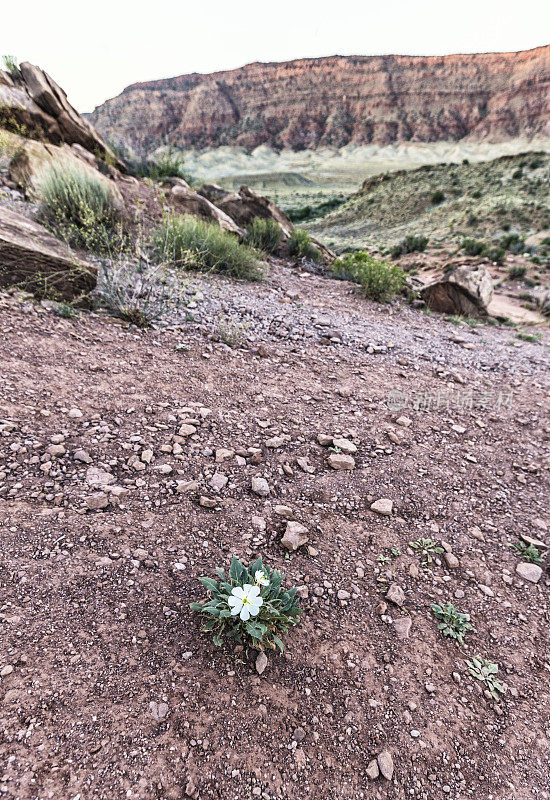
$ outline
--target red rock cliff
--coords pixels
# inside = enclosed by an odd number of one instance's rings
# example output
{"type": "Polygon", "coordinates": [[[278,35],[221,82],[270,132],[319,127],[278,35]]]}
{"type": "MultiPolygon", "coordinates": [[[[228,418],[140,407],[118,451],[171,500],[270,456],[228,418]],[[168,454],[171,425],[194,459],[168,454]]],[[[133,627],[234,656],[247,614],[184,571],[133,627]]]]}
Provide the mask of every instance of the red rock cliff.
{"type": "Polygon", "coordinates": [[[139,150],[148,150],[166,143],[176,146],[202,148],[231,144],[252,148],[264,143],[277,148],[288,147],[296,149],[355,144],[472,139],[502,140],[516,136],[550,135],[550,45],[523,52],[423,57],[401,56],[357,56],[302,59],[284,63],[253,63],[238,69],[206,75],[194,74],[128,86],[120,95],[97,108],[90,118],[99,131],[111,140],[126,143],[139,150]]]}

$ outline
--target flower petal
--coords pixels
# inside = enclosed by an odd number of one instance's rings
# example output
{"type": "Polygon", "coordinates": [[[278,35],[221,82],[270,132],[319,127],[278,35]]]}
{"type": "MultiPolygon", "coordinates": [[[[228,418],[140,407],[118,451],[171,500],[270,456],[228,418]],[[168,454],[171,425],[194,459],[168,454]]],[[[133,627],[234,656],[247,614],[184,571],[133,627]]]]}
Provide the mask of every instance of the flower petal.
{"type": "Polygon", "coordinates": [[[248,591],[248,596],[251,600],[256,597],[260,594],[260,589],[258,586],[254,585],[255,586],[251,586],[249,592],[248,591]]]}
{"type": "Polygon", "coordinates": [[[243,621],[247,621],[250,617],[250,605],[246,605],[242,607],[240,614],[240,619],[243,621]]]}
{"type": "Polygon", "coordinates": [[[242,605],[240,605],[233,607],[231,610],[231,615],[234,616],[238,615],[242,608],[242,605]]]}
{"type": "Polygon", "coordinates": [[[231,607],[238,605],[242,605],[242,599],[234,596],[229,596],[227,600],[228,605],[231,607]]]}
{"type": "Polygon", "coordinates": [[[232,595],[236,597],[241,599],[245,597],[246,595],[244,590],[243,587],[237,586],[232,589],[232,595]]]}

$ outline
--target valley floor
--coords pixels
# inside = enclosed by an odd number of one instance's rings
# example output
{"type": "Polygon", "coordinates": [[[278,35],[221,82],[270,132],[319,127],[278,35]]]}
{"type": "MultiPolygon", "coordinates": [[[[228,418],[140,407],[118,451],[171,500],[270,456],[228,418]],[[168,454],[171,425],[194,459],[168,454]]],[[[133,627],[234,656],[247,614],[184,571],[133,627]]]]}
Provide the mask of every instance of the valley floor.
{"type": "Polygon", "coordinates": [[[517,341],[509,328],[458,326],[404,306],[377,306],[352,293],[349,285],[278,264],[264,285],[236,285],[219,279],[196,282],[195,323],[177,320],[162,330],[140,331],[97,313],[64,320],[36,303],[0,295],[0,537],[0,793],[17,800],[87,800],[282,797],[308,800],[390,798],[523,800],[550,797],[549,732],[548,574],[544,569],[538,584],[525,581],[515,572],[520,559],[510,546],[523,534],[548,541],[548,344],[517,341]],[[254,654],[215,647],[189,611],[189,602],[203,597],[198,578],[228,564],[233,554],[249,559],[259,553],[301,589],[302,623],[287,636],[285,655],[271,654],[264,674],[255,674],[254,654]],[[475,628],[462,647],[439,634],[429,604],[447,601],[470,613],[475,628]],[[505,692],[499,703],[486,700],[464,661],[478,653],[498,663],[505,692]],[[317,435],[343,435],[356,442],[355,470],[332,470],[317,435]],[[309,545],[288,556],[279,543],[285,524],[274,507],[284,504],[309,531],[309,545]],[[408,544],[422,536],[441,541],[456,558],[440,557],[428,570],[408,544]],[[393,755],[393,780],[367,777],[368,763],[384,748],[393,755]],[[95,495],[98,470],[109,473],[120,491],[95,495]],[[369,508],[380,497],[393,500],[393,515],[380,517],[369,508]],[[251,492],[251,478],[266,477],[271,495],[262,499],[251,492]],[[402,608],[384,599],[392,582],[404,590],[402,608]],[[220,321],[240,342],[233,350],[219,340],[220,321]],[[174,437],[185,420],[198,430],[178,445],[174,437]],[[229,479],[217,493],[210,484],[214,473],[229,479]],[[237,451],[220,462],[216,449],[237,451]],[[200,505],[200,496],[216,501],[212,509],[200,505]]]}

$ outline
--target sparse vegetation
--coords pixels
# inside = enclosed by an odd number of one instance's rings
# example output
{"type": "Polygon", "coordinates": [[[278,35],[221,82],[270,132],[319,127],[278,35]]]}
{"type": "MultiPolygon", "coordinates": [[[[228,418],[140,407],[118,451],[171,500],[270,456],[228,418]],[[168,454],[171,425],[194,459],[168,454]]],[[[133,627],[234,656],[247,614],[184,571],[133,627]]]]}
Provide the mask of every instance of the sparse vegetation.
{"type": "Polygon", "coordinates": [[[459,612],[453,603],[446,603],[441,605],[435,603],[431,605],[431,610],[436,619],[440,621],[438,629],[442,632],[443,636],[453,638],[461,644],[464,644],[464,636],[470,631],[474,629],[470,622],[470,614],[459,612]]]}
{"type": "Polygon", "coordinates": [[[442,203],[445,199],[445,195],[443,191],[441,190],[437,190],[432,194],[431,199],[431,204],[434,205],[438,205],[442,203]]]}
{"type": "Polygon", "coordinates": [[[527,267],[523,266],[516,265],[509,268],[508,272],[508,276],[510,280],[519,280],[525,277],[527,271],[527,267]]]}
{"type": "Polygon", "coordinates": [[[17,58],[13,55],[5,54],[7,55],[2,56],[2,61],[4,70],[9,73],[13,77],[19,75],[19,66],[17,58]]]}
{"type": "Polygon", "coordinates": [[[540,565],[545,561],[536,546],[532,544],[528,544],[522,541],[518,541],[520,542],[511,544],[511,547],[521,556],[522,560],[540,565]]]}
{"type": "Polygon", "coordinates": [[[486,692],[495,700],[499,701],[499,693],[503,693],[504,689],[496,677],[498,672],[498,665],[490,660],[487,660],[478,655],[471,660],[465,661],[469,669],[469,673],[476,679],[480,681],[484,684],[486,692]]]}
{"type": "Polygon", "coordinates": [[[431,564],[435,555],[441,554],[444,552],[443,548],[436,543],[432,538],[419,538],[416,542],[410,541],[409,546],[424,558],[424,564],[429,565],[431,564]]]}
{"type": "Polygon", "coordinates": [[[254,281],[261,280],[264,275],[258,252],[250,247],[240,244],[235,236],[221,229],[217,225],[189,216],[170,215],[165,217],[153,234],[152,240],[154,259],[160,263],[172,263],[187,269],[194,269],[205,272],[210,271],[223,273],[236,278],[254,281]]]}
{"type": "Polygon", "coordinates": [[[541,337],[541,333],[534,334],[523,332],[516,332],[516,338],[525,341],[532,343],[536,343],[540,341],[541,337]]]}
{"type": "Polygon", "coordinates": [[[400,243],[392,247],[390,253],[392,258],[397,258],[402,255],[415,252],[424,252],[430,240],[425,235],[410,234],[403,239],[400,243]]]}
{"type": "Polygon", "coordinates": [[[246,243],[257,250],[271,254],[277,251],[280,243],[282,233],[281,228],[277,222],[273,219],[264,219],[256,217],[251,225],[247,226],[246,239],[246,243]]]}
{"type": "Polygon", "coordinates": [[[366,252],[361,251],[347,254],[334,261],[331,267],[333,275],[338,278],[353,281],[361,286],[366,297],[379,302],[387,302],[404,287],[405,280],[405,274],[401,268],[396,265],[376,259],[366,252]]]}
{"type": "Polygon", "coordinates": [[[199,613],[205,621],[201,631],[213,633],[213,642],[219,646],[226,636],[239,644],[250,644],[261,651],[267,648],[283,650],[283,643],[280,637],[298,622],[300,611],[295,589],[286,590],[281,586],[285,576],[276,570],[263,565],[261,557],[246,567],[237,558],[233,557],[227,578],[224,569],[215,569],[219,580],[203,576],[200,581],[209,595],[204,603],[191,603],[189,608],[199,613]]]}
{"type": "Polygon", "coordinates": [[[142,260],[137,261],[121,250],[115,258],[111,258],[103,267],[99,276],[97,294],[98,305],[108,310],[111,314],[140,328],[147,328],[154,324],[171,308],[183,308],[186,304],[185,283],[178,274],[171,274],[165,264],[152,265],[142,260]]]}
{"type": "Polygon", "coordinates": [[[137,176],[157,181],[161,181],[171,177],[180,178],[191,184],[193,178],[185,171],[184,159],[182,155],[176,152],[171,148],[169,148],[156,158],[143,159],[139,161],[125,158],[130,168],[137,176]]]}
{"type": "Polygon", "coordinates": [[[39,214],[43,222],[58,236],[74,246],[97,252],[104,252],[108,250],[116,230],[119,217],[114,196],[107,183],[86,169],[73,167],[67,168],[57,164],[50,167],[41,177],[38,190],[39,214]]]}
{"type": "Polygon", "coordinates": [[[290,255],[315,262],[319,260],[319,252],[311,240],[310,234],[306,231],[301,229],[295,228],[292,232],[290,237],[288,246],[290,255]]]}

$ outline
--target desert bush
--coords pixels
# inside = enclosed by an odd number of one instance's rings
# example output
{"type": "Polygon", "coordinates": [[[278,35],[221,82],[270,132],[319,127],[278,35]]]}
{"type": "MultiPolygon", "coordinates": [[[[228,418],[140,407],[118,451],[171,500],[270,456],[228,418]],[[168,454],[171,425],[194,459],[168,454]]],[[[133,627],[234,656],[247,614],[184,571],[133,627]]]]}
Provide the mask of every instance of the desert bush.
{"type": "Polygon", "coordinates": [[[55,234],[64,239],[71,245],[99,252],[108,250],[113,236],[117,228],[118,214],[114,196],[107,183],[83,168],[72,167],[66,168],[56,164],[47,169],[40,178],[38,189],[39,213],[42,220],[55,234]]]}
{"type": "Polygon", "coordinates": [[[462,245],[462,249],[470,256],[478,256],[483,254],[485,250],[486,245],[482,242],[474,239],[468,238],[463,241],[462,245]]]}
{"type": "Polygon", "coordinates": [[[151,180],[160,181],[173,177],[181,178],[190,184],[193,178],[185,171],[184,164],[184,159],[182,155],[169,148],[156,158],[147,158],[135,159],[126,154],[118,148],[118,154],[126,163],[132,173],[142,178],[150,178],[151,180]]]}
{"type": "Polygon", "coordinates": [[[200,581],[209,594],[204,603],[191,603],[189,608],[199,613],[204,620],[202,631],[213,633],[213,640],[216,645],[221,645],[225,636],[240,644],[247,643],[261,650],[278,647],[282,652],[283,646],[280,636],[297,623],[300,612],[295,589],[285,590],[282,586],[284,575],[263,565],[261,557],[246,567],[234,556],[227,577],[223,569],[215,568],[219,580],[201,576],[200,581]]]}
{"type": "Polygon", "coordinates": [[[246,245],[242,245],[235,236],[221,229],[217,225],[189,216],[170,215],[165,217],[153,232],[152,241],[154,259],[158,262],[170,262],[188,269],[224,273],[240,279],[255,281],[260,280],[265,276],[261,265],[258,252],[246,245]]]}
{"type": "Polygon", "coordinates": [[[432,194],[431,199],[431,204],[434,205],[438,205],[442,203],[445,199],[445,195],[442,190],[437,190],[432,194]]]}
{"type": "Polygon", "coordinates": [[[398,292],[402,289],[405,283],[405,273],[396,265],[376,259],[364,251],[347,254],[335,260],[331,267],[332,272],[335,277],[355,282],[361,286],[366,297],[378,301],[389,301],[398,292]]]}
{"type": "Polygon", "coordinates": [[[280,243],[282,231],[280,225],[273,219],[263,219],[256,216],[251,225],[247,226],[245,240],[248,245],[256,249],[270,254],[276,252],[280,243]]]}
{"type": "Polygon", "coordinates": [[[407,253],[420,252],[424,252],[429,241],[428,237],[423,235],[411,234],[405,237],[400,243],[392,247],[390,253],[391,257],[396,258],[407,253]]]}
{"type": "Polygon", "coordinates": [[[308,232],[301,229],[295,228],[292,232],[289,241],[289,251],[290,255],[313,261],[318,261],[319,257],[319,252],[311,240],[311,238],[308,232]]]}
{"type": "Polygon", "coordinates": [[[104,264],[99,273],[95,302],[115,316],[140,328],[147,328],[159,320],[171,309],[186,307],[186,283],[181,279],[181,275],[172,273],[164,264],[152,265],[143,260],[136,261],[128,256],[122,251],[117,257],[104,264]]]}
{"type": "Polygon", "coordinates": [[[436,619],[440,621],[438,628],[444,636],[456,639],[460,644],[464,644],[464,637],[468,631],[474,630],[470,622],[470,614],[459,612],[452,603],[448,603],[441,605],[435,603],[431,605],[431,610],[436,619]]]}
{"type": "Polygon", "coordinates": [[[509,268],[508,275],[510,280],[518,280],[524,278],[528,269],[524,266],[515,265],[509,268]]]}

